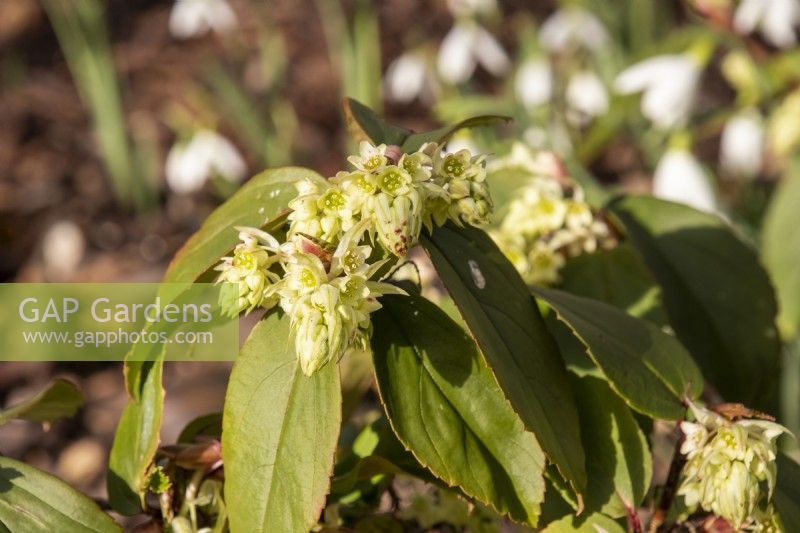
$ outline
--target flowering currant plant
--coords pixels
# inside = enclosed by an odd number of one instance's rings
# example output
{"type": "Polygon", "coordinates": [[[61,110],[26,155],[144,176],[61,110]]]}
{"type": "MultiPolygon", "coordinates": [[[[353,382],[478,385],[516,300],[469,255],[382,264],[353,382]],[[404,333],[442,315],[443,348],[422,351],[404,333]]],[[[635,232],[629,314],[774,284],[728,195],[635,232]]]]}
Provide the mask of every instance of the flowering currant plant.
{"type": "Polygon", "coordinates": [[[338,361],[351,348],[367,349],[371,329],[369,314],[380,308],[377,297],[387,294],[406,294],[400,287],[377,280],[383,267],[396,258],[403,258],[418,241],[423,224],[431,231],[449,220],[458,225],[488,223],[492,205],[485,177],[484,156],[472,156],[467,149],[448,155],[434,142],[426,143],[413,153],[401,153],[398,146],[374,145],[362,140],[359,155],[348,158],[355,170],[341,172],[328,181],[307,178],[296,182],[298,194],[288,205],[291,210],[285,243],[280,243],[271,235],[256,228],[239,228],[241,241],[216,269],[221,271],[218,281],[238,283],[238,299],[224,304],[232,316],[259,308],[269,309],[276,305],[289,315],[296,354],[302,371],[309,376],[331,361],[338,361]],[[270,269],[278,265],[281,276],[270,269]],[[379,251],[377,260],[372,251],[379,251]]]}
{"type": "Polygon", "coordinates": [[[470,531],[505,531],[512,526],[557,531],[798,531],[800,466],[778,449],[794,437],[768,413],[774,413],[780,347],[773,290],[751,247],[719,216],[648,196],[612,196],[548,151],[534,152],[518,144],[503,158],[447,146],[456,130],[505,122],[504,116],[483,116],[421,134],[389,124],[359,102],[346,100],[345,116],[359,146],[348,167],[328,178],[298,166],[271,169],[253,178],[220,207],[177,255],[166,274],[167,281],[225,283],[237,288],[221,298],[228,317],[249,316],[256,321],[233,366],[223,411],[192,421],[174,445],[157,441],[163,403],[160,360],[127,364],[126,379],[131,398],[119,426],[110,458],[109,503],[122,515],[148,514],[153,525],[173,531],[290,532],[346,530],[423,530],[444,524],[470,531]]]}

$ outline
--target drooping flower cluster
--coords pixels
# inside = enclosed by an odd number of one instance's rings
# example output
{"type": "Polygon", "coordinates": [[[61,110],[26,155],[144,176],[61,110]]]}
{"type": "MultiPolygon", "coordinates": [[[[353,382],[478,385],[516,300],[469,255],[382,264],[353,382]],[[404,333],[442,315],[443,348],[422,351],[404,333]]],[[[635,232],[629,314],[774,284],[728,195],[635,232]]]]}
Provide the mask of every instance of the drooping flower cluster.
{"type": "Polygon", "coordinates": [[[569,182],[565,172],[556,156],[549,152],[543,152],[534,158],[523,145],[516,145],[506,164],[531,175],[528,184],[517,193],[501,223],[499,230],[491,234],[501,249],[520,273],[528,284],[551,284],[559,281],[559,272],[567,259],[585,253],[591,253],[600,248],[609,248],[616,243],[607,223],[597,216],[585,200],[582,188],[569,182]]]}
{"type": "Polygon", "coordinates": [[[685,436],[680,452],[687,457],[678,494],[682,496],[689,511],[694,512],[699,508],[723,518],[736,530],[765,531],[780,531],[770,502],[776,479],[776,438],[789,430],[776,423],[760,419],[743,419],[734,421],[707,409],[692,403],[690,407],[695,422],[682,422],[680,426],[685,436]]]}
{"type": "Polygon", "coordinates": [[[239,284],[235,297],[222,302],[223,308],[232,316],[278,305],[289,315],[297,354],[303,372],[309,375],[330,361],[339,359],[351,347],[364,346],[369,338],[371,324],[369,314],[381,307],[376,298],[384,294],[403,293],[396,286],[376,280],[393,257],[402,257],[417,243],[423,224],[430,229],[451,220],[458,224],[480,224],[488,221],[492,211],[492,201],[485,181],[486,173],[483,156],[472,156],[467,149],[449,154],[431,142],[416,152],[403,154],[397,146],[373,145],[363,142],[358,156],[348,158],[356,170],[340,172],[329,180],[301,180],[296,185],[299,194],[290,202],[289,225],[285,243],[280,243],[271,235],[255,228],[239,228],[241,241],[230,256],[222,259],[218,281],[239,284]]]}

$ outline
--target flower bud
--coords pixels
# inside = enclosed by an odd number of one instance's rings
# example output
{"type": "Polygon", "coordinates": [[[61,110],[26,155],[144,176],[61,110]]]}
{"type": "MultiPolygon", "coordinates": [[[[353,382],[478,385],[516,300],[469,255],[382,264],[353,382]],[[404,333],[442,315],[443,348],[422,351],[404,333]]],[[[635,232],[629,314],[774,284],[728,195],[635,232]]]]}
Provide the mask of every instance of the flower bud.
{"type": "Polygon", "coordinates": [[[295,333],[295,349],[302,371],[309,376],[333,359],[341,358],[348,343],[348,333],[339,314],[336,309],[339,297],[339,291],[331,285],[326,284],[322,286],[315,292],[302,298],[294,307],[292,311],[292,328],[295,333]]]}
{"type": "Polygon", "coordinates": [[[374,216],[377,236],[382,245],[390,252],[399,257],[404,256],[411,247],[415,245],[419,237],[422,222],[421,199],[418,191],[414,190],[405,195],[394,197],[387,193],[380,193],[373,198],[371,204],[371,211],[374,216]]]}

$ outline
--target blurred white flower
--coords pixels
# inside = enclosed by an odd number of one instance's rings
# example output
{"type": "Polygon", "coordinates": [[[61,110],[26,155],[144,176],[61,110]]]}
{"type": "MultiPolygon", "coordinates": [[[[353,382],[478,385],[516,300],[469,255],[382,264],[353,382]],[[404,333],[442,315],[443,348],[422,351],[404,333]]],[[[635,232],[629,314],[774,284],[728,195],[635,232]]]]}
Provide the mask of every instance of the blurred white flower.
{"type": "Polygon", "coordinates": [[[65,279],[74,273],[81,262],[85,251],[85,239],[83,233],[76,223],[66,220],[62,220],[53,224],[45,233],[42,242],[42,253],[45,271],[50,279],[65,279]]]}
{"type": "Polygon", "coordinates": [[[480,149],[468,135],[463,133],[454,137],[453,137],[448,140],[443,148],[446,153],[453,154],[463,150],[467,150],[471,153],[481,153],[480,149]]]}
{"type": "Polygon", "coordinates": [[[176,0],[170,13],[169,24],[170,33],[177,39],[187,39],[204,35],[211,29],[221,34],[234,30],[238,25],[237,17],[226,0],[176,0]]]}
{"type": "Polygon", "coordinates": [[[539,40],[543,47],[553,52],[560,52],[577,45],[581,45],[593,50],[606,44],[609,40],[608,32],[602,22],[590,12],[576,7],[559,9],[543,23],[540,30],[539,40]]]}
{"type": "Polygon", "coordinates": [[[586,117],[591,118],[602,115],[608,110],[609,102],[608,94],[602,81],[594,72],[588,71],[581,71],[571,75],[566,91],[566,99],[568,104],[571,109],[579,114],[579,122],[583,122],[586,117]]]}
{"type": "Polygon", "coordinates": [[[199,190],[208,179],[215,175],[232,182],[239,182],[245,177],[246,165],[242,157],[234,145],[225,138],[211,130],[200,130],[194,134],[191,140],[185,143],[177,143],[171,148],[166,161],[166,175],[167,183],[174,192],[181,194],[186,194],[199,190]]]}
{"type": "Polygon", "coordinates": [[[777,47],[786,48],[794,46],[797,42],[795,28],[800,22],[800,0],[742,0],[734,15],[734,28],[743,33],[749,33],[759,30],[766,40],[777,47]]]}
{"type": "Polygon", "coordinates": [[[545,128],[534,126],[530,126],[523,132],[522,137],[527,144],[533,148],[539,149],[543,149],[547,146],[548,140],[550,136],[548,132],[545,128]]]}
{"type": "Polygon", "coordinates": [[[458,21],[445,37],[440,47],[438,55],[438,70],[444,80],[452,84],[463,83],[471,77],[478,63],[493,75],[499,76],[505,73],[509,67],[510,61],[505,51],[493,35],[476,22],[468,20],[458,21]]]}
{"type": "Polygon", "coordinates": [[[393,101],[401,103],[408,103],[419,97],[424,102],[429,103],[433,101],[438,91],[435,78],[424,59],[417,54],[411,53],[404,53],[391,62],[386,72],[384,80],[384,88],[387,98],[393,101]]]}
{"type": "Polygon", "coordinates": [[[720,166],[729,175],[748,177],[752,177],[758,174],[762,167],[765,136],[765,131],[762,118],[756,110],[749,109],[739,113],[727,121],[722,133],[720,143],[720,166]]]}
{"type": "Polygon", "coordinates": [[[528,108],[532,108],[550,101],[552,93],[553,78],[550,64],[545,58],[537,58],[528,60],[522,65],[517,73],[515,80],[515,87],[517,96],[524,106],[528,108]]]}
{"type": "Polygon", "coordinates": [[[666,129],[681,125],[687,119],[693,103],[701,72],[701,66],[695,58],[688,54],[673,54],[656,56],[633,65],[624,70],[615,80],[615,88],[619,93],[628,94],[644,92],[641,103],[642,113],[658,127],[666,129]]]}
{"type": "Polygon", "coordinates": [[[710,183],[701,165],[687,149],[669,148],[656,167],[653,182],[653,195],[663,199],[685,204],[703,211],[712,212],[716,211],[716,198],[710,183]]]}
{"type": "Polygon", "coordinates": [[[488,15],[496,12],[498,8],[496,0],[448,0],[447,3],[449,9],[454,16],[458,17],[478,15],[488,15]]]}

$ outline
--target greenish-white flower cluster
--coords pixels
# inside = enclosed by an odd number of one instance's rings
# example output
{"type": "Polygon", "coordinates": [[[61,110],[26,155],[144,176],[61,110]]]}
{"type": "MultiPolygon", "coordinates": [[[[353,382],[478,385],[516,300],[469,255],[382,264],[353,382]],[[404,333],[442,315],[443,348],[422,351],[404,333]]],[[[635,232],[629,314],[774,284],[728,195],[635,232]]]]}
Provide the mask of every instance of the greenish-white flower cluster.
{"type": "Polygon", "coordinates": [[[230,256],[222,259],[218,281],[238,284],[238,294],[221,303],[230,316],[279,305],[290,317],[296,352],[303,372],[309,375],[330,361],[339,359],[351,347],[364,347],[368,341],[371,325],[369,314],[381,307],[377,300],[380,295],[403,292],[393,285],[378,281],[383,267],[394,258],[402,257],[417,243],[423,224],[431,230],[449,219],[460,225],[488,222],[492,209],[483,156],[474,156],[465,149],[449,155],[434,143],[425,144],[418,152],[403,154],[397,146],[374,146],[365,142],[360,145],[360,155],[348,158],[356,170],[340,172],[329,180],[303,180],[296,183],[298,194],[290,203],[289,225],[285,242],[280,243],[272,235],[254,228],[239,228],[241,241],[230,256]]]}
{"type": "Polygon", "coordinates": [[[560,281],[560,271],[567,259],[585,253],[592,253],[599,248],[611,248],[616,241],[606,222],[597,216],[585,200],[582,188],[570,182],[556,156],[549,152],[543,152],[534,158],[527,154],[521,154],[516,146],[516,153],[512,152],[512,160],[506,163],[516,171],[528,173],[530,177],[527,185],[518,191],[499,227],[492,235],[498,245],[528,284],[552,284],[560,281]]]}
{"type": "Polygon", "coordinates": [[[725,519],[735,530],[764,531],[780,531],[774,511],[770,502],[776,479],[776,438],[789,430],[776,423],[759,419],[744,419],[734,421],[695,404],[690,404],[695,422],[682,422],[680,426],[685,436],[680,452],[687,457],[678,493],[683,496],[686,505],[690,512],[702,509],[725,519]]]}

